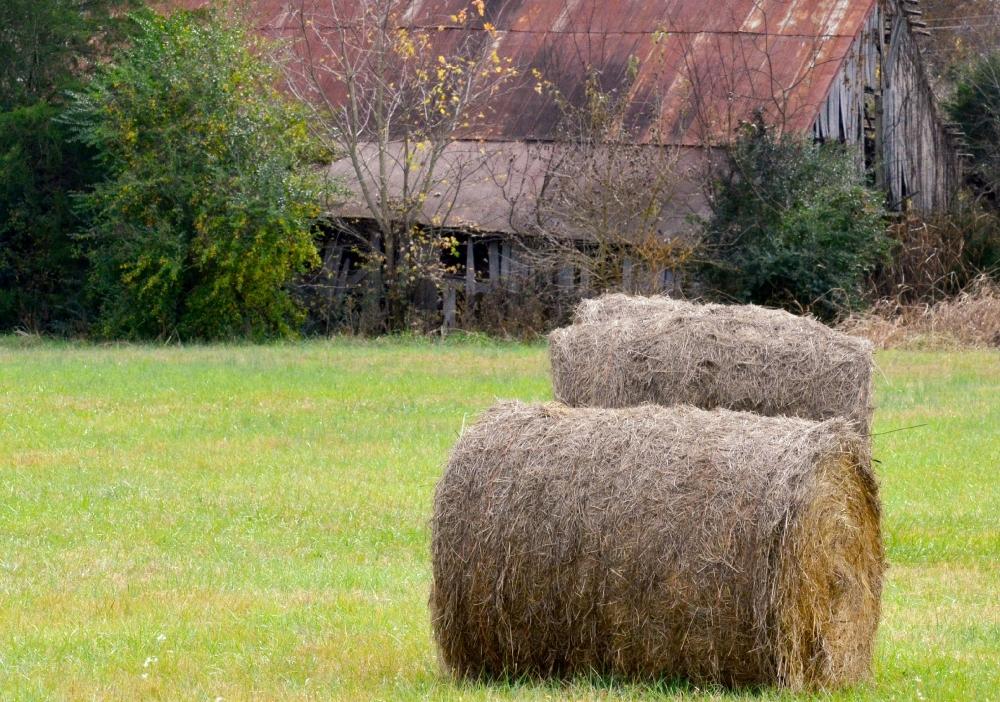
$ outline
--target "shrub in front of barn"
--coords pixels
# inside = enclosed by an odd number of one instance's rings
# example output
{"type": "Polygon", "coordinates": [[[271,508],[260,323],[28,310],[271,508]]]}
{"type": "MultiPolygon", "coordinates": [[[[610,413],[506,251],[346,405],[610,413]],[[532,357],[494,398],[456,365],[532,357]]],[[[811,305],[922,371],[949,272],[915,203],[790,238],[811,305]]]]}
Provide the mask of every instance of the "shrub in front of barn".
{"type": "Polygon", "coordinates": [[[880,263],[888,261],[890,243],[885,230],[883,196],[867,188],[855,162],[854,154],[838,144],[816,145],[807,136],[781,133],[760,118],[745,124],[729,147],[710,194],[711,214],[704,225],[705,284],[721,300],[782,307],[799,312],[807,310],[822,318],[835,318],[847,310],[864,307],[865,277],[880,263]]]}

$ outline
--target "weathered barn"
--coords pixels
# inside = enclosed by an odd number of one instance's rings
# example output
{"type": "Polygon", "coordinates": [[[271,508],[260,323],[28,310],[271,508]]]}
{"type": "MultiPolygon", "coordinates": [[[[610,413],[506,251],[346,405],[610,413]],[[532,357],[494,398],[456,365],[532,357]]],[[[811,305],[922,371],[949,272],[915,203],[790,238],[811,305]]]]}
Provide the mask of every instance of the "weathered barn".
{"type": "MultiPolygon", "coordinates": [[[[480,32],[502,59],[511,59],[524,76],[540,76],[571,104],[584,102],[587,82],[596,76],[603,91],[627,86],[629,138],[652,149],[673,149],[677,171],[691,176],[678,186],[674,208],[662,230],[665,238],[681,233],[693,214],[707,215],[707,202],[699,176],[712,149],[730,140],[736,127],[759,111],[781,129],[810,133],[818,140],[835,140],[854,146],[859,169],[867,169],[893,209],[931,211],[946,208],[961,176],[956,137],[941,119],[921,62],[919,34],[925,33],[916,0],[714,0],[709,5],[699,0],[485,0],[481,19],[472,12],[473,23],[455,23],[455,15],[471,5],[465,0],[411,0],[396,20],[400,26],[431,31],[444,48],[480,32]]],[[[506,235],[531,233],[564,110],[550,92],[526,80],[492,108],[489,118],[465,130],[449,145],[437,167],[436,182],[424,209],[425,221],[493,237],[483,278],[494,279],[508,263],[496,241],[506,235]]],[[[265,3],[265,27],[278,34],[293,32],[312,6],[362,4],[364,0],[288,0],[265,3]]],[[[366,209],[358,199],[337,206],[332,215],[365,218],[366,209]]],[[[332,165],[332,172],[357,186],[356,168],[345,159],[332,165]]],[[[399,154],[389,153],[387,177],[396,184],[402,182],[399,154]]],[[[330,83],[328,99],[335,104],[343,100],[344,86],[330,83]]],[[[379,157],[375,149],[362,150],[362,161],[373,165],[379,157]]],[[[471,264],[474,247],[465,247],[471,264]]],[[[309,27],[323,33],[322,22],[309,27]]]]}
{"type": "Polygon", "coordinates": [[[835,139],[855,145],[875,172],[877,184],[885,190],[890,208],[930,211],[946,208],[958,184],[960,169],[957,150],[958,135],[948,130],[937,112],[933,95],[923,69],[917,35],[926,34],[917,1],[873,2],[848,52],[840,61],[840,67],[815,118],[812,129],[818,139],[835,139]]]}
{"type": "MultiPolygon", "coordinates": [[[[696,0],[493,0],[486,2],[483,24],[455,26],[451,17],[468,4],[461,0],[413,0],[399,23],[412,27],[442,28],[453,33],[481,32],[485,22],[496,28],[495,50],[501,57],[511,57],[524,72],[538,71],[571,101],[580,100],[588,71],[596,70],[606,89],[623,83],[630,60],[640,66],[637,78],[629,83],[632,121],[640,125],[639,139],[691,150],[726,141],[736,124],[761,108],[785,129],[812,130],[817,139],[834,139],[857,146],[860,162],[872,167],[891,207],[933,210],[946,206],[959,177],[955,145],[938,114],[921,62],[918,33],[923,32],[916,0],[717,0],[708,6],[696,0]]],[[[462,151],[481,152],[481,140],[500,145],[507,163],[524,161],[507,182],[487,182],[489,178],[469,178],[466,193],[457,192],[453,221],[485,230],[513,231],[519,223],[510,219],[511,188],[529,192],[541,174],[531,171],[541,160],[526,157],[523,152],[555,140],[560,108],[550,95],[526,83],[497,105],[489,121],[464,134],[454,147],[457,161],[462,151]]],[[[268,25],[276,30],[303,8],[300,2],[272,4],[268,25]]]]}

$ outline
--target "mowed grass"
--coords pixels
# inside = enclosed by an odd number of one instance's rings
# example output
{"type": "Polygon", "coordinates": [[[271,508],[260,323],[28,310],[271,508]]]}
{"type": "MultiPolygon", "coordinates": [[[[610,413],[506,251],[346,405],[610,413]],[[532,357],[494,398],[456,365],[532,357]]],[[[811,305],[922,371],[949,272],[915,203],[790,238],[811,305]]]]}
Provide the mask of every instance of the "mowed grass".
{"type": "MultiPolygon", "coordinates": [[[[553,684],[458,685],[439,673],[428,622],[428,525],[433,487],[461,427],[498,397],[540,400],[552,397],[545,348],[510,344],[327,341],[272,346],[108,347],[47,343],[22,344],[10,338],[0,345],[0,694],[2,700],[530,699],[772,699],[771,692],[734,694],[677,684],[639,685],[600,680],[553,684]]],[[[881,353],[877,431],[927,425],[882,435],[875,442],[883,488],[889,571],[873,682],[834,696],[838,699],[1000,700],[1000,353],[881,353]]]]}

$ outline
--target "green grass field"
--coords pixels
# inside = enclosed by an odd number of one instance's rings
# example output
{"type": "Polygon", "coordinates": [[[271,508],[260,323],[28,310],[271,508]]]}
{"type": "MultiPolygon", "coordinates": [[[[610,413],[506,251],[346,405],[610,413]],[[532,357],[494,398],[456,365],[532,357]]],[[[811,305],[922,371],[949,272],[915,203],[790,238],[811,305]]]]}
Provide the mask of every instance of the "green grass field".
{"type": "MultiPolygon", "coordinates": [[[[545,349],[539,345],[321,342],[272,346],[104,347],[7,340],[0,345],[0,700],[531,699],[594,700],[739,697],[718,691],[580,681],[565,685],[458,685],[439,674],[428,626],[428,523],[433,486],[460,428],[496,398],[550,399],[545,349]]],[[[884,498],[889,571],[873,681],[835,699],[1000,700],[1000,353],[881,353],[877,432],[924,424],[875,439],[884,498]]]]}

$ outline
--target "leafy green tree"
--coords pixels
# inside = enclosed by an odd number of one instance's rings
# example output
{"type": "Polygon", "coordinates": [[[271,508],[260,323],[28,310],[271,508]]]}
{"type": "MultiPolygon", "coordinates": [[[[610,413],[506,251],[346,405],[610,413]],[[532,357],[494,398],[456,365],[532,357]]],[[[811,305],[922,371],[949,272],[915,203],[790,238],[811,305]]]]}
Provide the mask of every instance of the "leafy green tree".
{"type": "Polygon", "coordinates": [[[37,331],[85,331],[87,312],[83,291],[87,268],[85,260],[79,253],[71,232],[79,226],[70,194],[95,182],[99,174],[89,149],[72,141],[68,128],[54,120],[61,113],[58,107],[43,101],[31,106],[0,113],[0,330],[20,326],[37,331]]]}
{"type": "Polygon", "coordinates": [[[974,186],[996,208],[1000,199],[1000,51],[994,51],[975,60],[958,71],[954,95],[944,105],[952,120],[958,123],[965,133],[975,161],[970,175],[974,186]]]}
{"type": "Polygon", "coordinates": [[[706,224],[706,242],[710,260],[706,276],[713,289],[727,299],[809,311],[827,319],[863,302],[863,277],[888,257],[890,246],[877,196],[864,187],[851,154],[838,144],[818,146],[798,135],[779,135],[759,118],[745,125],[729,148],[725,167],[715,182],[712,201],[713,214],[706,224]]]}
{"type": "Polygon", "coordinates": [[[137,0],[4,0],[0,5],[0,110],[7,111],[57,98],[60,91],[74,80],[85,74],[106,55],[107,49],[121,40],[125,26],[121,11],[138,6],[137,0]]]}
{"type": "Polygon", "coordinates": [[[101,176],[89,148],[71,141],[70,131],[56,120],[62,109],[63,91],[82,82],[109,50],[123,39],[126,25],[120,13],[135,4],[133,0],[3,0],[0,4],[0,330],[20,326],[36,330],[71,331],[85,325],[87,312],[82,295],[86,266],[70,234],[80,225],[73,211],[70,193],[85,187],[101,176]]]}
{"type": "Polygon", "coordinates": [[[290,280],[318,261],[312,233],[321,185],[310,157],[317,155],[300,114],[276,89],[277,76],[260,56],[262,47],[251,30],[220,14],[202,15],[179,11],[166,18],[147,11],[133,16],[136,28],[132,42],[75,97],[67,116],[82,143],[96,150],[109,177],[78,198],[90,226],[82,241],[93,265],[91,279],[100,310],[99,335],[129,338],[256,338],[293,333],[301,315],[286,287],[290,280]]]}

